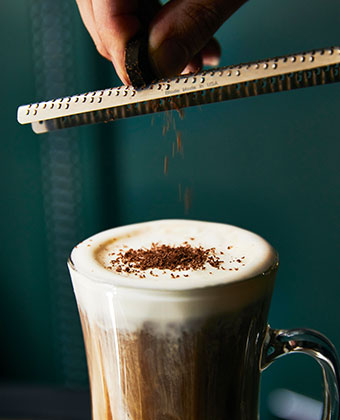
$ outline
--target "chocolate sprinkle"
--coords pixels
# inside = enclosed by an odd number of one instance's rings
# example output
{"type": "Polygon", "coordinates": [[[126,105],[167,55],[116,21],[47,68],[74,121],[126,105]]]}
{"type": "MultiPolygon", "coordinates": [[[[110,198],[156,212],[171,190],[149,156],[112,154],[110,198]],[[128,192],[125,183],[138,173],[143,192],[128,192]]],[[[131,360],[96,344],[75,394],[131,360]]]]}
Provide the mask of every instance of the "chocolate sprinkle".
{"type": "MultiPolygon", "coordinates": [[[[124,252],[119,252],[116,257],[111,260],[112,268],[119,272],[133,273],[153,269],[177,271],[190,270],[204,270],[207,263],[214,268],[219,269],[223,262],[215,253],[215,248],[205,249],[202,247],[193,247],[189,244],[177,246],[173,246],[156,244],[152,244],[151,248],[129,249],[124,252]]],[[[178,277],[171,274],[173,278],[178,277]]]]}

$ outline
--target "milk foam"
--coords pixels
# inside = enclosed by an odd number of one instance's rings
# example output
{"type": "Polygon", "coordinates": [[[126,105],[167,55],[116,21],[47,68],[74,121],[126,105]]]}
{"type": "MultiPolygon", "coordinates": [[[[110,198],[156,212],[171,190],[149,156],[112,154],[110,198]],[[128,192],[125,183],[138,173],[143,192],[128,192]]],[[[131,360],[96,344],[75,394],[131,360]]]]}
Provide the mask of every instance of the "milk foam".
{"type": "Polygon", "coordinates": [[[164,290],[180,290],[208,286],[250,278],[267,271],[276,261],[276,254],[273,248],[261,237],[253,233],[234,226],[216,223],[181,220],[162,220],[131,225],[109,230],[93,236],[81,243],[73,250],[71,258],[77,270],[100,281],[122,286],[142,288],[154,288],[164,290]],[[155,269],[143,271],[145,278],[141,278],[132,273],[118,272],[111,268],[111,261],[116,253],[130,249],[150,248],[153,243],[179,246],[187,243],[194,247],[215,248],[215,254],[223,262],[219,268],[215,268],[207,264],[204,270],[195,270],[176,271],[177,278],[172,278],[170,270],[161,270],[155,269]]]}
{"type": "Polygon", "coordinates": [[[123,325],[127,329],[134,329],[146,321],[155,321],[160,325],[165,325],[169,322],[179,322],[223,311],[235,311],[271,292],[277,264],[277,254],[270,244],[258,235],[234,226],[216,223],[182,220],[162,220],[125,226],[105,231],[93,236],[79,244],[72,252],[70,261],[71,275],[78,303],[81,309],[87,313],[89,318],[94,317],[109,328],[112,323],[123,325]],[[179,246],[188,243],[193,247],[214,248],[215,255],[223,262],[218,269],[207,264],[204,270],[174,271],[180,277],[172,278],[170,270],[159,270],[155,269],[143,271],[145,278],[141,278],[132,273],[118,272],[111,268],[112,255],[130,249],[150,248],[153,243],[179,246]],[[242,286],[242,281],[248,281],[247,286],[242,286]]]}

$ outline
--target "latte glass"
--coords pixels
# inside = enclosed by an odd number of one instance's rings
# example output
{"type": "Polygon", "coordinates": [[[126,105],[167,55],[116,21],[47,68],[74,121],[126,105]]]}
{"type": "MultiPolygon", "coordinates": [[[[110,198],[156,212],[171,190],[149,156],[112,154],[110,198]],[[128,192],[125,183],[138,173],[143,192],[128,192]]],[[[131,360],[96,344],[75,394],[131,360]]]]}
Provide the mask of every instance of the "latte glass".
{"type": "MultiPolygon", "coordinates": [[[[325,388],[323,420],[338,420],[339,386],[339,366],[336,351],[327,338],[315,331],[303,329],[286,330],[270,328],[266,322],[278,264],[277,252],[272,252],[265,269],[253,276],[240,277],[240,280],[199,287],[159,287],[159,283],[129,282],[110,280],[111,273],[98,270],[97,262],[77,258],[77,246],[72,253],[68,263],[81,320],[86,350],[91,392],[93,420],[254,420],[258,418],[258,399],[261,372],[279,357],[296,352],[308,354],[317,360],[322,368],[325,388]]],[[[98,235],[78,245],[89,257],[91,244],[117,237],[120,231],[114,229],[98,235]]]]}

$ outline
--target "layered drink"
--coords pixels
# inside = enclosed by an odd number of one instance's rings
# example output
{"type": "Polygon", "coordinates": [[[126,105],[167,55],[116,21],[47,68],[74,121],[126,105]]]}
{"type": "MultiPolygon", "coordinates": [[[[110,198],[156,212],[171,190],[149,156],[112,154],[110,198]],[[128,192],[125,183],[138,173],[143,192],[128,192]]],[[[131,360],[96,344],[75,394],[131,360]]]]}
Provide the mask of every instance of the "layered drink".
{"type": "Polygon", "coordinates": [[[93,420],[253,420],[257,418],[261,350],[267,326],[267,316],[278,262],[275,250],[262,238],[250,232],[230,225],[184,220],[163,220],[120,227],[100,233],[79,244],[72,252],[69,265],[82,324],[90,379],[93,420]]]}

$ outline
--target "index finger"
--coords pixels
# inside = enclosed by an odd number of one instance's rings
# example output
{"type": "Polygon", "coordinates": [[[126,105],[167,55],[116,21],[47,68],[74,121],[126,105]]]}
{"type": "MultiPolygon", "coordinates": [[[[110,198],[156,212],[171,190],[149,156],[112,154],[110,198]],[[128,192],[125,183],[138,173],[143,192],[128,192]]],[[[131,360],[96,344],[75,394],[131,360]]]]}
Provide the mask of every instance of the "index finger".
{"type": "Polygon", "coordinates": [[[143,26],[147,26],[149,22],[153,17],[157,9],[160,7],[158,1],[142,0],[92,0],[93,12],[98,34],[102,43],[110,56],[118,75],[125,84],[130,83],[125,67],[125,48],[128,42],[139,30],[143,26]]]}

